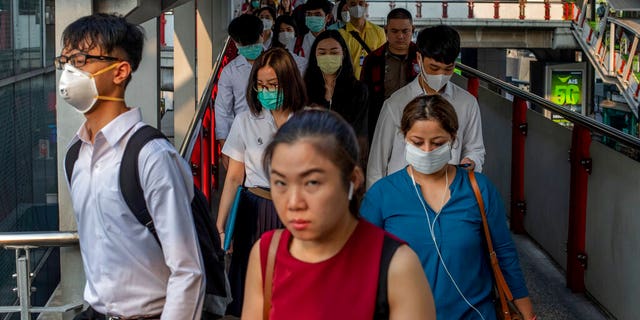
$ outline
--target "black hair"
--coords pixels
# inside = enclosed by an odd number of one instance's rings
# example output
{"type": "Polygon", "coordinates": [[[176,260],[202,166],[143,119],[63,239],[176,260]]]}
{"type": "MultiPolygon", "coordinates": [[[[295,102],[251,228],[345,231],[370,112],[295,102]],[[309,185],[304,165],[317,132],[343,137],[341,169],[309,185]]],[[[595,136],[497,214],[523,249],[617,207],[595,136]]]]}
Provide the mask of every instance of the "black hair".
{"type": "Polygon", "coordinates": [[[95,48],[100,48],[106,55],[111,54],[116,50],[120,49],[127,55],[124,58],[131,66],[132,71],[136,71],[142,58],[142,52],[144,44],[144,31],[140,26],[127,22],[125,18],[119,15],[100,13],[80,18],[66,27],[62,34],[62,44],[65,49],[75,49],[83,52],[87,52],[95,48]]]}
{"type": "Polygon", "coordinates": [[[326,90],[324,77],[317,63],[316,50],[320,41],[327,39],[334,39],[339,43],[342,49],[343,53],[342,65],[337,76],[336,81],[334,95],[339,93],[342,88],[348,90],[354,87],[354,84],[357,80],[354,75],[353,66],[347,45],[340,33],[336,30],[325,30],[316,37],[312,45],[308,55],[309,59],[307,69],[304,78],[310,102],[318,103],[324,100],[326,90]]]}
{"type": "Polygon", "coordinates": [[[276,11],[273,7],[269,6],[265,7],[263,7],[255,10],[254,13],[255,16],[258,17],[262,11],[268,11],[274,21],[276,21],[275,20],[277,16],[276,11]]]}
{"type": "Polygon", "coordinates": [[[279,42],[280,27],[282,23],[289,25],[293,27],[295,35],[298,36],[298,28],[294,18],[289,15],[281,15],[276,18],[274,25],[272,43],[272,47],[282,47],[284,48],[286,44],[283,44],[279,42]]]}
{"type": "MultiPolygon", "coordinates": [[[[263,161],[263,167],[269,177],[273,154],[276,147],[281,144],[291,145],[306,138],[319,153],[324,155],[340,170],[341,178],[344,188],[348,190],[352,175],[359,162],[359,150],[357,138],[353,129],[340,115],[333,111],[317,108],[309,108],[297,113],[279,129],[265,151],[263,161]]],[[[354,195],[349,203],[349,212],[358,218],[361,190],[354,190],[354,195]]],[[[360,189],[358,185],[354,187],[360,189]]]]}
{"type": "Polygon", "coordinates": [[[460,52],[460,36],[456,30],[446,25],[437,25],[439,26],[429,27],[424,29],[419,32],[417,39],[417,45],[418,51],[423,57],[428,57],[445,64],[450,64],[454,63],[460,52]]]}
{"type": "Polygon", "coordinates": [[[341,12],[342,12],[345,5],[347,5],[347,0],[341,0],[337,5],[336,17],[334,18],[337,20],[345,22],[346,21],[343,21],[341,12]]]}
{"type": "Polygon", "coordinates": [[[396,19],[407,19],[413,22],[411,13],[407,10],[403,8],[395,8],[389,12],[386,19],[387,24],[389,20],[396,19]]]}
{"type": "Polygon", "coordinates": [[[284,110],[290,110],[293,112],[299,111],[305,106],[307,99],[305,87],[295,61],[287,49],[275,47],[264,52],[254,61],[250,75],[246,91],[247,102],[250,110],[254,115],[260,114],[263,108],[257,97],[257,74],[260,69],[266,66],[271,67],[275,72],[279,84],[278,89],[280,95],[282,93],[284,110]]]}
{"type": "Polygon", "coordinates": [[[405,137],[407,133],[417,121],[433,120],[438,122],[443,129],[452,136],[452,142],[455,141],[456,135],[459,128],[457,113],[451,103],[441,96],[442,95],[422,95],[415,98],[409,102],[403,111],[400,128],[405,137]]]}
{"type": "Polygon", "coordinates": [[[304,7],[305,11],[311,10],[322,9],[326,16],[330,14],[333,7],[333,5],[327,0],[309,0],[304,4],[305,8],[304,7]]]}
{"type": "Polygon", "coordinates": [[[251,45],[257,43],[259,39],[263,32],[263,24],[261,20],[256,16],[248,14],[242,14],[231,21],[228,27],[228,31],[229,35],[234,41],[238,43],[242,46],[251,45]]]}

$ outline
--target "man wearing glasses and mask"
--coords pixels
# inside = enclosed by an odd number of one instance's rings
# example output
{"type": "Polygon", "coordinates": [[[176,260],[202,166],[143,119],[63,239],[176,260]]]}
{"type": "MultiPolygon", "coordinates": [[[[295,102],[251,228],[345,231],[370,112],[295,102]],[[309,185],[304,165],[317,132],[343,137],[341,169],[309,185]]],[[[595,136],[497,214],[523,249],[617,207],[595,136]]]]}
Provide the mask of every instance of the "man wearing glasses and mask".
{"type": "Polygon", "coordinates": [[[170,143],[164,139],[155,139],[142,146],[138,159],[139,178],[147,208],[154,224],[157,239],[146,226],[139,223],[123,199],[119,181],[120,166],[125,147],[133,134],[144,126],[140,109],[127,106],[124,100],[125,90],[141,60],[144,36],[141,28],[116,15],[97,14],[78,19],[67,27],[62,35],[63,49],[55,61],[56,67],[62,71],[59,84],[59,95],[86,118],[70,144],[68,156],[76,146],[77,159],[67,170],[70,192],[77,224],[86,282],[83,296],[90,307],[74,319],[200,319],[204,293],[203,266],[191,212],[191,200],[194,194],[190,168],[170,143]]]}

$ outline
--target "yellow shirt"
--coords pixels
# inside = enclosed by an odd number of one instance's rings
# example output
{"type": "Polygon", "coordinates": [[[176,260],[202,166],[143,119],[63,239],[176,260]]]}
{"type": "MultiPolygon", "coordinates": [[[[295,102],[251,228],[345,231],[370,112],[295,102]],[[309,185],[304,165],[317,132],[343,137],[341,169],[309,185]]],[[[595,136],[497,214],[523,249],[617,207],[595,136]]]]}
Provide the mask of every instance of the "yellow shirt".
{"type": "Polygon", "coordinates": [[[362,63],[367,55],[367,53],[360,44],[350,33],[352,31],[358,32],[360,36],[371,50],[374,51],[384,44],[386,41],[386,36],[384,29],[368,21],[365,21],[365,26],[362,33],[350,23],[346,24],[345,28],[338,29],[344,39],[348,47],[353,65],[355,78],[359,79],[362,65],[362,63]]]}

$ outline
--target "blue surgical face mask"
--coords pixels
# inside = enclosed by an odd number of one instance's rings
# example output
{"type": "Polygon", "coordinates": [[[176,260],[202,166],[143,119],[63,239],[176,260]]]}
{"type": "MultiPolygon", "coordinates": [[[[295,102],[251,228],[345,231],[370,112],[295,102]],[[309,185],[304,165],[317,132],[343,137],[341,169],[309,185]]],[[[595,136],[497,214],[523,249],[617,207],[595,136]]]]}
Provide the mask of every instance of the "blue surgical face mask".
{"type": "Polygon", "coordinates": [[[247,60],[254,60],[258,58],[262,52],[263,51],[263,47],[262,43],[258,43],[254,44],[245,46],[239,46],[237,47],[240,55],[244,56],[247,60]]]}
{"type": "Polygon", "coordinates": [[[265,109],[270,110],[274,110],[278,109],[282,107],[283,101],[283,93],[278,90],[270,91],[266,90],[262,90],[257,92],[257,97],[260,103],[265,109]]]}
{"type": "Polygon", "coordinates": [[[315,16],[306,16],[305,19],[305,23],[308,28],[313,32],[320,32],[325,26],[325,17],[315,16]]]}

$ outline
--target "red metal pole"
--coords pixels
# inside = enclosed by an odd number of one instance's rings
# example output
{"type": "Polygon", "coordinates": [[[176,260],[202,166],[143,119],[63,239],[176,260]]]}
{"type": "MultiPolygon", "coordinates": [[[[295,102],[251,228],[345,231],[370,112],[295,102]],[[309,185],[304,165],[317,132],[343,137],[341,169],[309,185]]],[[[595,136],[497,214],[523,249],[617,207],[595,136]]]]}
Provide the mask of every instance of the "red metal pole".
{"type": "Polygon", "coordinates": [[[549,0],[545,0],[544,3],[545,12],[544,19],[546,20],[550,20],[550,2],[549,0]]]}
{"type": "Polygon", "coordinates": [[[201,154],[202,158],[201,165],[201,177],[202,183],[201,190],[210,202],[211,200],[211,174],[212,176],[211,167],[211,157],[212,141],[211,137],[213,132],[211,129],[212,120],[211,115],[211,102],[210,100],[208,104],[207,104],[202,126],[202,141],[201,154]]]}
{"type": "Polygon", "coordinates": [[[473,0],[469,0],[468,3],[468,18],[472,19],[473,17],[474,19],[474,5],[473,0]]]}
{"type": "Polygon", "coordinates": [[[527,131],[527,118],[526,120],[527,104],[523,98],[516,97],[513,102],[512,137],[512,156],[511,179],[511,216],[510,225],[513,232],[517,234],[525,233],[523,220],[526,207],[524,187],[525,144],[527,131]]]}
{"type": "Polygon", "coordinates": [[[589,149],[591,142],[591,133],[585,127],[578,125],[574,125],[572,136],[572,141],[570,157],[571,170],[570,182],[569,217],[567,255],[567,286],[574,292],[584,292],[585,288],[584,279],[584,273],[587,263],[587,256],[585,250],[586,216],[588,188],[588,177],[591,171],[591,161],[589,149]]]}
{"type": "Polygon", "coordinates": [[[448,3],[447,1],[443,1],[442,4],[442,18],[448,18],[448,3]]]}
{"type": "Polygon", "coordinates": [[[524,20],[525,18],[525,4],[526,0],[519,0],[519,18],[520,20],[524,20]]]}
{"type": "Polygon", "coordinates": [[[499,19],[500,17],[499,13],[500,1],[498,0],[494,0],[494,19],[499,19]]]}
{"type": "Polygon", "coordinates": [[[470,93],[475,97],[478,98],[479,80],[477,77],[470,77],[468,78],[467,91],[470,93]]]}
{"type": "Polygon", "coordinates": [[[160,16],[160,44],[162,47],[166,47],[165,34],[166,19],[164,13],[163,12],[160,16]]]}

